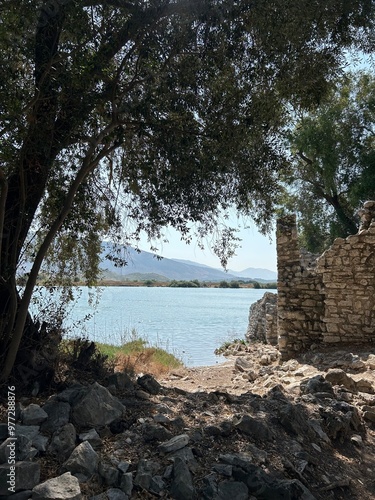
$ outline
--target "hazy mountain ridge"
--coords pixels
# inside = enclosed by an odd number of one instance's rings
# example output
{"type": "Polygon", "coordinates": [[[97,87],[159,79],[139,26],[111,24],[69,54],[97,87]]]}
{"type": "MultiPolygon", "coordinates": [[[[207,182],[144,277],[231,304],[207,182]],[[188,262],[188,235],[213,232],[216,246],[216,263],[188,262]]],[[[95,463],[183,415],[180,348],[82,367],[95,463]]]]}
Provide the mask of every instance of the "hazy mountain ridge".
{"type": "Polygon", "coordinates": [[[113,246],[107,242],[103,244],[101,269],[113,279],[124,280],[128,275],[135,274],[157,274],[173,280],[191,280],[196,279],[203,281],[237,280],[242,278],[247,279],[274,281],[277,279],[276,273],[266,269],[248,268],[242,272],[224,271],[191,261],[177,259],[161,258],[150,252],[144,251],[139,253],[131,247],[121,249],[120,255],[128,264],[124,267],[119,267],[105,256],[112,251],[113,246]]]}

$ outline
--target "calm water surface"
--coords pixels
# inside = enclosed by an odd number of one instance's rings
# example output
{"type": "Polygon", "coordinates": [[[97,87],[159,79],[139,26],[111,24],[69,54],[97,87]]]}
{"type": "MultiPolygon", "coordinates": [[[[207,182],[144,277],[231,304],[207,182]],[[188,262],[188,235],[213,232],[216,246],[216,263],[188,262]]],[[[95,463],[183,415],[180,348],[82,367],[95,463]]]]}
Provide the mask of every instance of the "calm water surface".
{"type": "MultiPolygon", "coordinates": [[[[91,312],[93,316],[84,326],[89,339],[107,343],[120,344],[133,328],[143,337],[180,356],[186,365],[191,366],[211,365],[223,361],[223,357],[216,356],[213,351],[224,342],[236,338],[244,338],[247,329],[249,308],[251,304],[263,296],[266,290],[248,289],[192,288],[124,287],[107,287],[103,289],[100,301],[96,310],[88,305],[88,289],[83,287],[81,296],[74,307],[70,316],[69,326],[91,312]]],[[[78,331],[82,332],[82,325],[78,331]]]]}

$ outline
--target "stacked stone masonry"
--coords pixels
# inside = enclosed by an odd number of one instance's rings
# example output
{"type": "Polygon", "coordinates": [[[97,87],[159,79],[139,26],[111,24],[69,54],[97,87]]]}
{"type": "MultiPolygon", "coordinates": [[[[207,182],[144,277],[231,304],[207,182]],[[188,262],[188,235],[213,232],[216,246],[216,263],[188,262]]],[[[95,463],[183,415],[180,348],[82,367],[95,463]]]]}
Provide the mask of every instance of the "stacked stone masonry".
{"type": "MultiPolygon", "coordinates": [[[[358,234],[352,235],[345,239],[337,238],[331,247],[318,257],[299,249],[295,216],[290,216],[279,219],[277,227],[278,283],[277,318],[278,345],[283,359],[288,359],[301,350],[322,342],[330,345],[348,343],[375,343],[375,201],[365,202],[363,209],[359,212],[362,222],[358,234]]],[[[266,326],[275,331],[276,319],[266,318],[266,326]]]]}

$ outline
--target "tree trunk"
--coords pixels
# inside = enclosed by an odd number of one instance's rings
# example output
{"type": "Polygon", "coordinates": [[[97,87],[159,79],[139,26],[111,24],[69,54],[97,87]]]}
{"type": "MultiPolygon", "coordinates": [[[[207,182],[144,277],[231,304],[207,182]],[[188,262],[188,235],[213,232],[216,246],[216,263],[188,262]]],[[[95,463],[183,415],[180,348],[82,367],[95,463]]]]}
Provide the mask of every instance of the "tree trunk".
{"type": "Polygon", "coordinates": [[[334,209],[337,217],[339,221],[342,225],[347,234],[347,235],[354,234],[358,233],[358,226],[354,220],[348,216],[346,212],[339,199],[339,195],[335,195],[331,197],[327,197],[328,202],[334,209]]]}

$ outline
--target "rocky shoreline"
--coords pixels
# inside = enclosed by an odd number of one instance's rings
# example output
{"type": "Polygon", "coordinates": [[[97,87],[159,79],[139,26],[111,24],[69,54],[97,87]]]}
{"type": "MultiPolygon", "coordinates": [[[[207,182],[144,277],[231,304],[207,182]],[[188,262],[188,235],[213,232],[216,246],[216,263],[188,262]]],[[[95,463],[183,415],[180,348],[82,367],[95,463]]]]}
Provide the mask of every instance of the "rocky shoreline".
{"type": "Polygon", "coordinates": [[[181,500],[206,499],[226,500],[347,499],[369,500],[375,496],[374,466],[375,459],[375,355],[369,351],[310,351],[296,359],[280,364],[277,348],[262,344],[230,346],[230,360],[222,365],[177,371],[158,381],[148,374],[133,381],[124,373],[115,373],[99,384],[75,384],[48,398],[23,398],[17,404],[16,442],[7,436],[7,423],[0,424],[0,499],[25,500],[70,499],[115,500],[161,498],[181,500]],[[10,452],[15,456],[16,494],[8,490],[10,452]]]}

